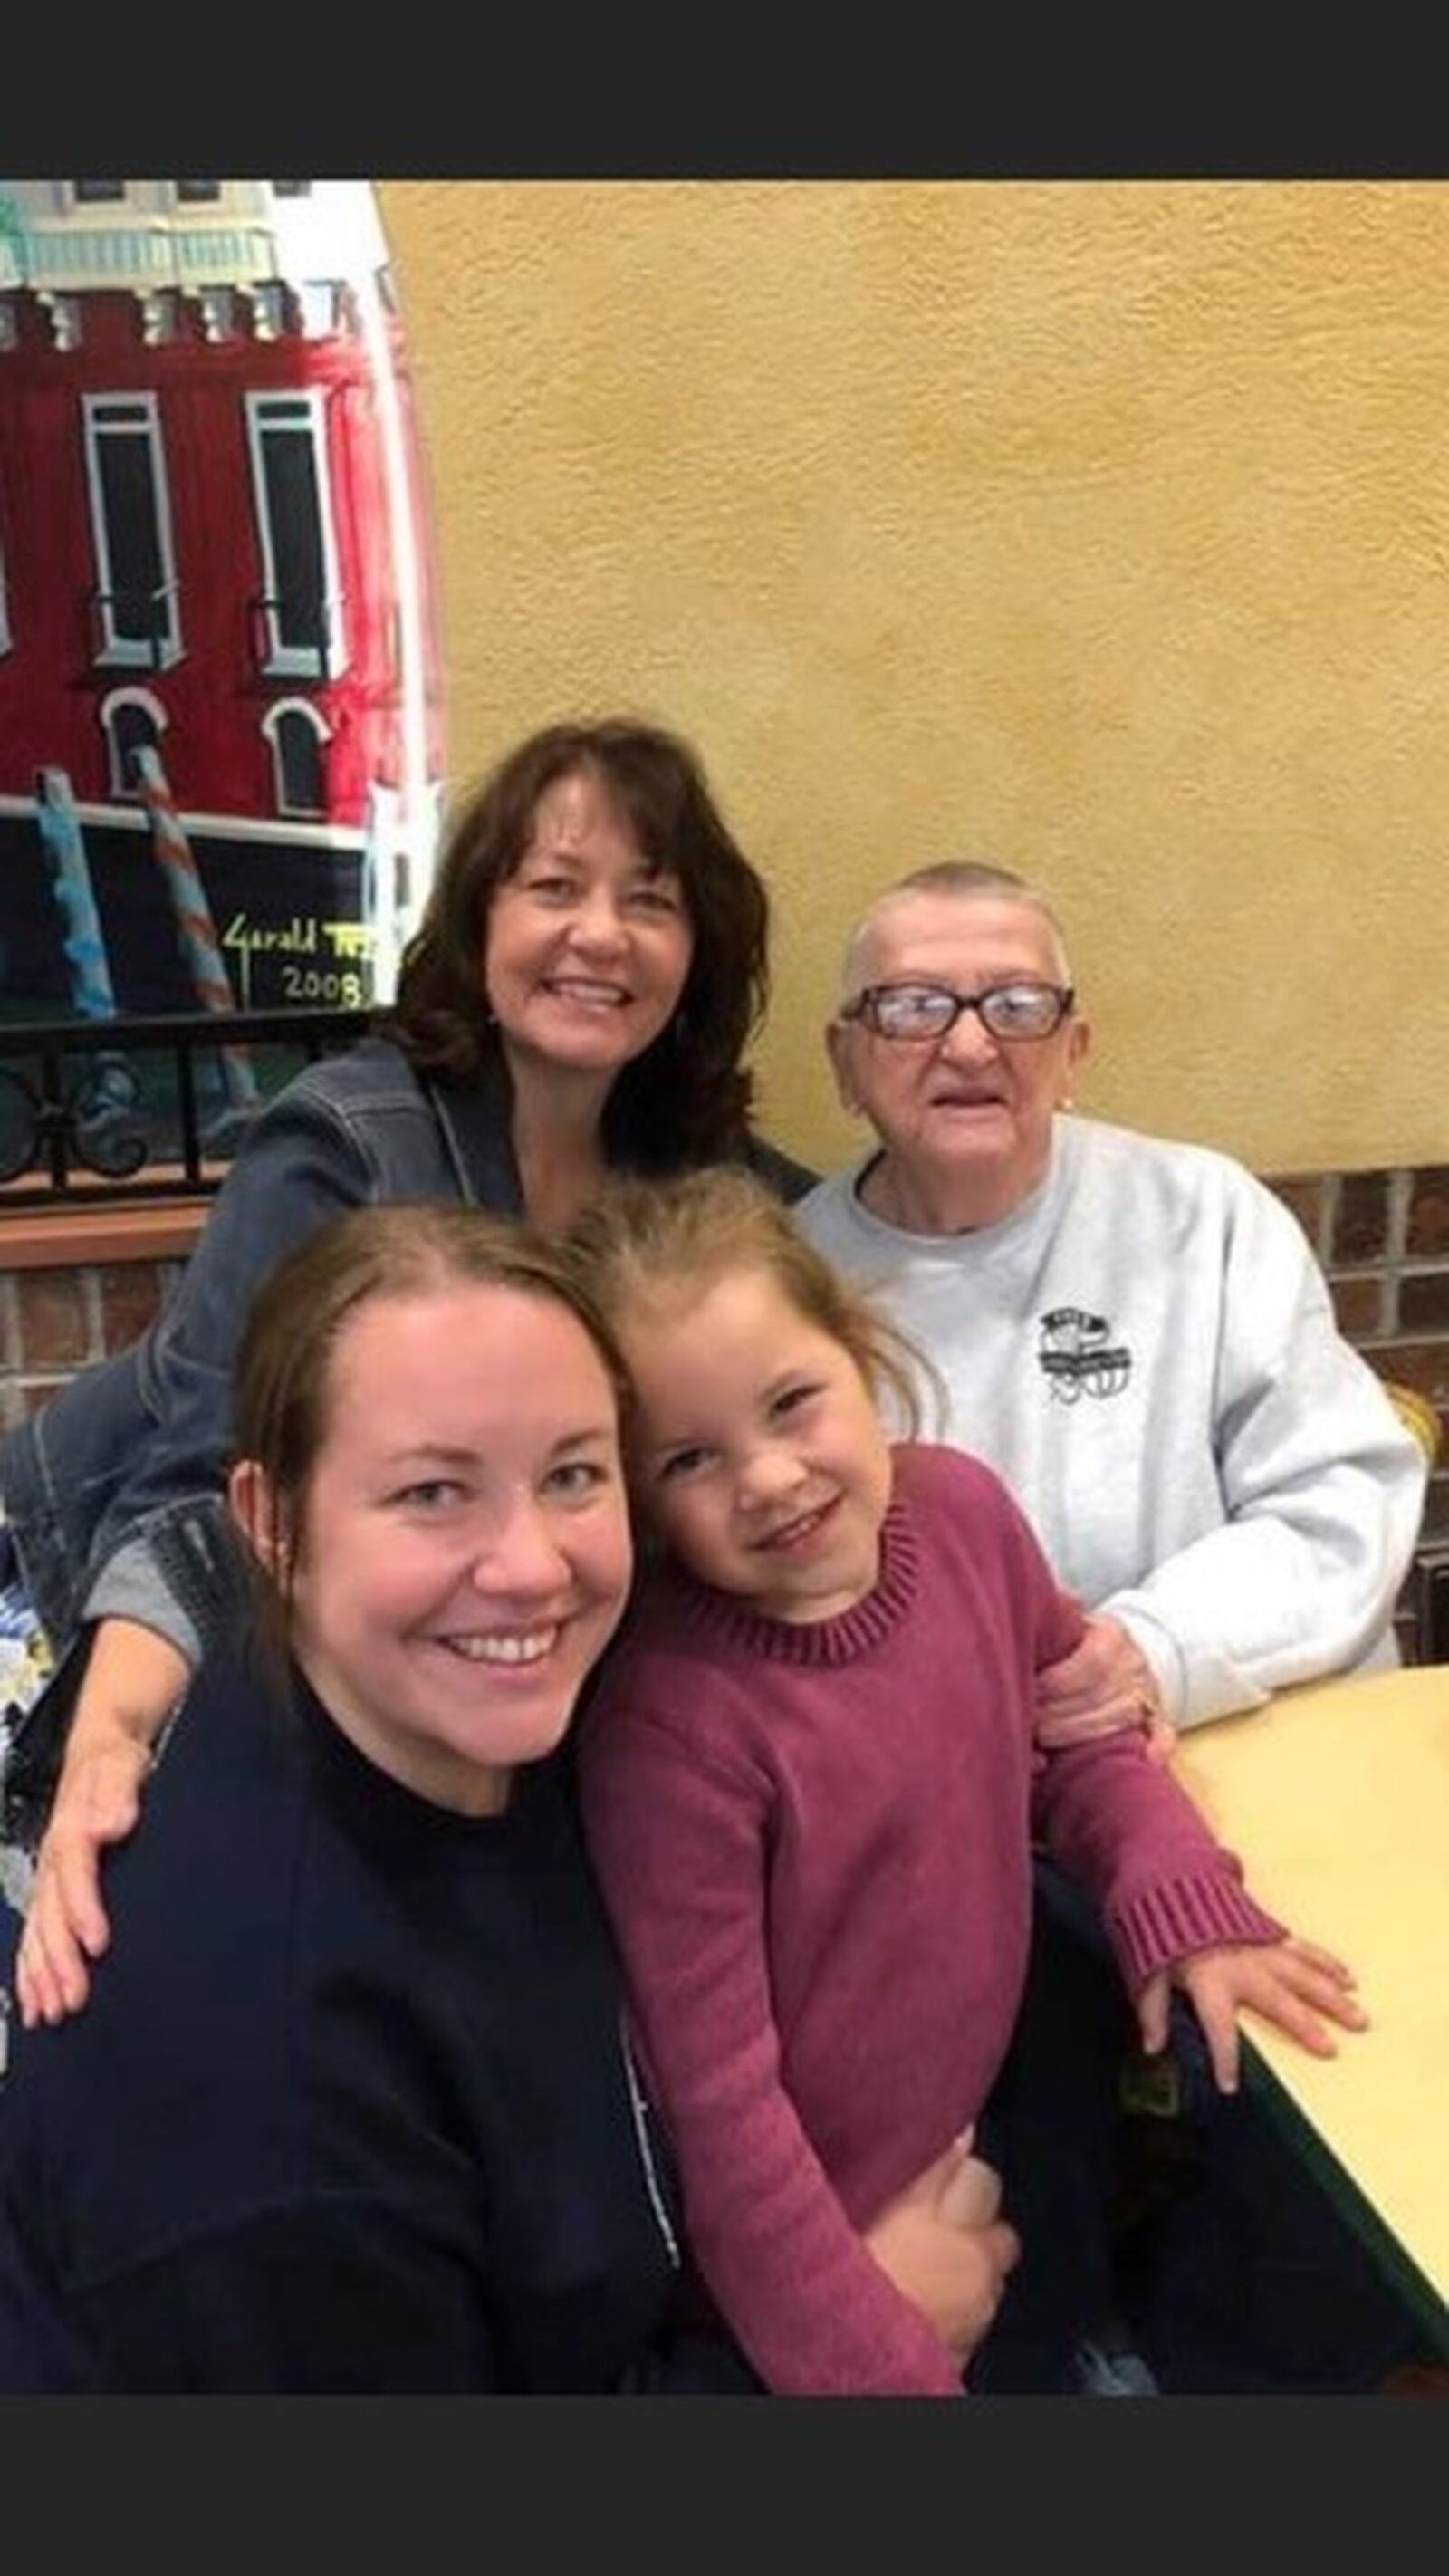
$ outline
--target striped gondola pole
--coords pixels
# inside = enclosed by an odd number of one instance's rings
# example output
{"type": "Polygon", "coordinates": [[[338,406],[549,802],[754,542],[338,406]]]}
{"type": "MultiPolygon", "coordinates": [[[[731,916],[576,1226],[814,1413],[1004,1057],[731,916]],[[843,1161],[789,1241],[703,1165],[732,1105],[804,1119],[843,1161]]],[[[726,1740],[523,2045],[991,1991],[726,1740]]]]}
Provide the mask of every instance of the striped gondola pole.
{"type": "MultiPolygon", "coordinates": [[[[72,1004],[78,1016],[91,1022],[116,1019],[116,999],[78,811],[67,770],[47,765],[36,771],[36,822],[52,870],[54,892],[68,927],[62,945],[69,966],[72,1004]]],[[[135,1080],[127,1057],[106,1050],[94,1059],[91,1089],[96,1110],[129,1107],[135,1096],[135,1080]]]]}
{"type": "MultiPolygon", "coordinates": [[[[236,1006],[207,898],[189,844],[179,822],[160,758],[153,746],[142,745],[133,752],[135,777],[150,820],[154,853],[166,877],[183,950],[191,972],[194,989],[203,1007],[220,1015],[233,1013],[236,1006]]],[[[259,1105],[260,1094],[249,1054],[244,1048],[223,1046],[218,1050],[232,1108],[249,1111],[259,1105]]]]}
{"type": "Polygon", "coordinates": [[[53,870],[55,895],[69,925],[63,944],[70,970],[72,1002],[79,1016],[93,1021],[115,1018],[117,1006],[81,828],[68,773],[59,767],[43,767],[36,772],[37,824],[53,870]]]}

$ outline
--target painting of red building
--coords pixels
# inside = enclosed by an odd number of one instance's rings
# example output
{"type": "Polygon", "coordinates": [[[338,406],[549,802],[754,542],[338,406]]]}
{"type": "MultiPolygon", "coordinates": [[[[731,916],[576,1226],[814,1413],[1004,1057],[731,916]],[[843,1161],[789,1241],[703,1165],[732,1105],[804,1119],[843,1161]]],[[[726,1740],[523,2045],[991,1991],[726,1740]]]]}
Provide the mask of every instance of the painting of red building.
{"type": "Polygon", "coordinates": [[[0,179],[0,1018],[192,1011],[223,983],[239,1008],[355,1006],[386,997],[430,878],[443,781],[442,691],[434,560],[406,343],[373,189],[366,181],[0,179]]]}

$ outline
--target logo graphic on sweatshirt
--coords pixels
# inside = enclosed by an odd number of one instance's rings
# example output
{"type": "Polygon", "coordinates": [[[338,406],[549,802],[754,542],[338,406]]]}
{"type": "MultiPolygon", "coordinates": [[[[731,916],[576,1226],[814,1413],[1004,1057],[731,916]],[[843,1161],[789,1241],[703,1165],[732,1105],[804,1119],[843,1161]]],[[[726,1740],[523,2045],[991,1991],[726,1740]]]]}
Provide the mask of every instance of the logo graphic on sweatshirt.
{"type": "Polygon", "coordinates": [[[1075,1307],[1061,1307],[1040,1317],[1040,1340],[1037,1357],[1055,1400],[1074,1404],[1083,1392],[1102,1398],[1118,1394],[1126,1387],[1132,1367],[1132,1355],[1125,1345],[1110,1341],[1111,1326],[1106,1318],[1075,1307]]]}

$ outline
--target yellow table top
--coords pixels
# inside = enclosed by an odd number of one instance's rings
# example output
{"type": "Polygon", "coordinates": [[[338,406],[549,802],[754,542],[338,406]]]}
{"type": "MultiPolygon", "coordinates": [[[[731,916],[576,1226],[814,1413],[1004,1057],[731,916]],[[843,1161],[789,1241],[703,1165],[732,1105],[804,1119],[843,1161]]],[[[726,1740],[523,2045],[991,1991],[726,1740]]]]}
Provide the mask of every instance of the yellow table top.
{"type": "Polygon", "coordinates": [[[1242,2029],[1287,2096],[1441,2302],[1449,2303],[1449,1666],[1426,1666],[1339,1680],[1279,1694],[1267,1707],[1186,1733],[1175,1758],[1176,1772],[1223,1840],[1241,1857],[1253,1894],[1295,1933],[1319,1942],[1351,1964],[1372,2027],[1361,2034],[1339,2033],[1339,2055],[1320,2061],[1248,2013],[1242,2029]]]}

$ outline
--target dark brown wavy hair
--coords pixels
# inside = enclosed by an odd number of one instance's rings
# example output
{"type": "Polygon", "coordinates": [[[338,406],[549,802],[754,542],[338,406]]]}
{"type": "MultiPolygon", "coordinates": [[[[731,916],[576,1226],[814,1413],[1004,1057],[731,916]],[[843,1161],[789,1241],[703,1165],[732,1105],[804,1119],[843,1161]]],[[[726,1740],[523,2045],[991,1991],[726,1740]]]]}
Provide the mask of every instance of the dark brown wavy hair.
{"type": "Polygon", "coordinates": [[[602,1134],[613,1159],[651,1171],[739,1153],[748,1136],[753,1081],[740,1059],[763,1014],[768,994],[768,898],[763,882],[730,833],[714,801],[699,756],[683,738],[642,720],[611,718],[556,723],[528,737],[465,796],[451,818],[423,920],[404,952],[395,1003],[377,1022],[420,1072],[467,1081],[504,1064],[497,1028],[488,1017],[480,970],[486,920],[496,889],[516,872],[527,846],[540,796],[557,781],[586,771],[599,779],[655,867],[677,873],[694,936],[694,951],[679,1010],[667,1028],[617,1075],[605,1111],[602,1134]]]}

